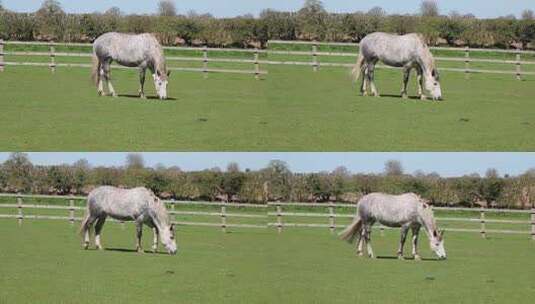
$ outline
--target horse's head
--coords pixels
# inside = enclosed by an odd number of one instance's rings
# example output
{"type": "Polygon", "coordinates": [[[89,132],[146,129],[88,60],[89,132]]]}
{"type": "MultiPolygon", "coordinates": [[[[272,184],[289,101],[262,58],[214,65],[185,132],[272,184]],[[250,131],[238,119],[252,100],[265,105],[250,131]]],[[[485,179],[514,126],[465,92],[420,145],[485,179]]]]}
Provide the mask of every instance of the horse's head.
{"type": "Polygon", "coordinates": [[[418,212],[420,219],[421,224],[427,229],[425,229],[428,234],[430,245],[431,250],[441,259],[446,259],[446,252],[444,246],[444,231],[438,232],[436,228],[436,225],[432,208],[429,204],[429,201],[423,198],[419,197],[420,204],[418,208],[418,212]]]}
{"type": "Polygon", "coordinates": [[[157,69],[155,74],[153,74],[154,82],[157,93],[160,99],[165,100],[163,99],[167,99],[167,90],[168,80],[170,75],[170,71],[167,71],[167,73],[163,72],[163,73],[159,70],[157,69]]]}
{"type": "Polygon", "coordinates": [[[432,233],[429,238],[430,242],[430,246],[431,250],[435,252],[439,259],[446,259],[446,253],[444,245],[444,232],[446,231],[442,230],[440,233],[436,231],[438,230],[433,230],[432,233]]]}
{"type": "Polygon", "coordinates": [[[177,253],[177,247],[175,237],[175,228],[174,224],[171,224],[160,231],[160,238],[162,243],[165,247],[167,249],[168,253],[173,255],[177,253]]]}
{"type": "Polygon", "coordinates": [[[431,75],[427,75],[426,80],[426,89],[431,93],[433,100],[437,101],[442,100],[442,94],[440,82],[440,76],[438,70],[435,68],[433,68],[430,74],[431,75]]]}

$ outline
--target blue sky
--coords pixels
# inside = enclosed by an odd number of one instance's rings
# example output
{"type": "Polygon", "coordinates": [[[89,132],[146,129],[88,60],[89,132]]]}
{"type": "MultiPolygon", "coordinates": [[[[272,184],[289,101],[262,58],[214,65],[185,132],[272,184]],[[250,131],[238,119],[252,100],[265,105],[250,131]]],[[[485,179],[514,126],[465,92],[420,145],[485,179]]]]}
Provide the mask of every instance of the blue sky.
{"type": "MultiPolygon", "coordinates": [[[[418,169],[428,173],[437,172],[443,176],[459,176],[472,173],[484,174],[488,168],[496,168],[502,174],[518,175],[531,168],[535,168],[535,153],[142,153],[147,166],[153,166],[159,163],[169,166],[177,166],[185,170],[199,170],[216,167],[225,168],[229,162],[237,162],[241,168],[259,169],[264,167],[272,160],[282,160],[288,163],[293,172],[309,172],[330,171],[339,166],[345,166],[354,173],[383,172],[385,161],[393,159],[401,161],[406,172],[412,173],[418,169]]],[[[30,158],[34,164],[48,165],[53,164],[73,163],[80,159],[85,158],[93,165],[120,166],[124,164],[127,153],[29,153],[30,158]]],[[[10,153],[0,153],[0,162],[4,162],[9,157],[10,153]]]]}
{"type": "MultiPolygon", "coordinates": [[[[294,11],[302,7],[304,0],[176,0],[178,10],[182,13],[194,10],[200,13],[210,13],[219,17],[242,15],[247,13],[258,14],[263,8],[271,8],[279,10],[294,11]]],[[[440,6],[443,13],[447,13],[454,10],[464,13],[472,13],[479,17],[495,17],[510,14],[519,15],[522,10],[527,8],[535,10],[535,0],[529,0],[438,0],[440,6]]],[[[155,13],[157,0],[134,1],[130,0],[94,0],[90,1],[76,0],[59,0],[68,12],[84,12],[103,11],[115,5],[128,13],[155,13]]],[[[353,1],[343,0],[324,0],[323,2],[328,10],[334,12],[351,12],[359,10],[366,11],[375,6],[380,6],[384,8],[390,13],[413,13],[417,12],[421,0],[406,0],[400,1],[386,0],[353,1]]],[[[0,0],[7,8],[17,11],[35,11],[43,1],[39,0],[0,0]]]]}

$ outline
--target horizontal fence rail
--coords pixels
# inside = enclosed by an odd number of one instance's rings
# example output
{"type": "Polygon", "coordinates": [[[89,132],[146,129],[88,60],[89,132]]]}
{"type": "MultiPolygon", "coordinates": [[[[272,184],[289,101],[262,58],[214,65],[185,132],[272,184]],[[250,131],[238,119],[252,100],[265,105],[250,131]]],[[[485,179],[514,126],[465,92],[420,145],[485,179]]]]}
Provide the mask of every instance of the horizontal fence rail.
{"type": "MultiPolygon", "coordinates": [[[[431,47],[432,50],[463,52],[465,57],[434,57],[439,62],[443,61],[450,62],[464,62],[464,68],[439,68],[443,71],[460,72],[466,75],[477,73],[502,74],[515,75],[518,80],[521,80],[521,76],[526,75],[535,75],[535,72],[522,71],[522,65],[535,65],[535,61],[530,61],[522,60],[521,55],[535,55],[535,51],[519,50],[488,49],[462,48],[435,47],[431,47]],[[470,53],[478,53],[487,52],[491,53],[512,54],[516,56],[516,60],[503,60],[491,59],[471,58],[470,53]],[[476,69],[470,68],[470,63],[487,63],[512,65],[515,69],[510,71],[482,69],[476,69]]],[[[306,45],[311,47],[311,51],[292,51],[268,50],[267,54],[283,55],[306,56],[311,56],[311,61],[269,61],[265,64],[280,65],[291,65],[312,66],[314,71],[318,70],[320,66],[329,67],[351,67],[355,64],[339,63],[319,63],[319,56],[344,57],[351,57],[357,60],[359,43],[337,43],[325,42],[303,41],[292,41],[270,40],[267,45],[306,45]],[[344,52],[321,52],[317,50],[319,46],[339,46],[354,47],[356,51],[352,53],[344,52]]],[[[379,64],[377,68],[393,68],[379,64]]]]}
{"type": "MultiPolygon", "coordinates": [[[[226,233],[227,228],[276,228],[280,234],[287,228],[319,228],[328,229],[333,233],[340,228],[344,228],[348,225],[337,223],[337,219],[353,219],[356,209],[356,204],[326,203],[298,203],[272,202],[265,204],[248,204],[224,202],[205,202],[162,200],[166,205],[174,223],[179,225],[192,226],[218,227],[226,233]],[[177,220],[176,216],[207,217],[219,218],[219,222],[204,222],[177,220]],[[325,223],[290,222],[285,220],[289,217],[294,218],[304,218],[325,219],[325,223]],[[218,208],[218,211],[179,210],[185,206],[209,207],[218,208]],[[229,212],[227,208],[263,210],[261,213],[229,212]],[[255,220],[255,223],[227,223],[228,218],[255,220]],[[308,211],[287,210],[294,208],[308,208],[308,211]],[[343,208],[347,212],[337,212],[337,208],[343,208]],[[322,208],[323,212],[313,212],[312,210],[322,208]]],[[[479,223],[479,229],[460,228],[452,227],[446,230],[457,232],[479,233],[484,239],[489,234],[511,234],[530,235],[535,241],[535,208],[528,210],[494,209],[480,208],[464,208],[432,207],[436,211],[461,212],[470,212],[479,214],[479,217],[436,217],[437,222],[466,223],[479,223]],[[526,219],[489,219],[486,215],[495,213],[526,215],[526,219]],[[486,224],[503,224],[523,226],[531,229],[527,230],[495,229],[488,229],[486,224]]],[[[15,214],[0,214],[0,219],[17,219],[20,225],[25,220],[57,220],[68,221],[72,224],[83,219],[74,215],[76,211],[85,211],[87,207],[79,205],[87,198],[82,196],[27,195],[23,194],[0,194],[0,198],[13,200],[13,203],[0,203],[0,209],[17,209],[15,214]],[[43,210],[56,210],[60,212],[68,212],[68,216],[25,214],[26,209],[43,210]],[[37,200],[65,200],[65,205],[54,205],[23,202],[28,199],[37,200]],[[79,202],[78,206],[75,205],[75,200],[79,202]]],[[[377,229],[381,231],[395,229],[378,225],[377,229]]],[[[123,224],[123,221],[115,221],[123,224]]]]}
{"type": "MultiPolygon", "coordinates": [[[[214,73],[253,74],[257,80],[263,75],[267,75],[268,72],[260,69],[261,60],[259,59],[259,55],[265,53],[265,50],[253,49],[233,49],[198,47],[163,47],[167,50],[188,51],[197,51],[202,52],[202,57],[172,56],[166,56],[166,61],[171,62],[175,61],[182,62],[199,62],[203,63],[202,68],[176,67],[168,67],[168,70],[174,71],[201,72],[205,74],[214,73]],[[219,52],[248,53],[253,55],[254,59],[213,58],[209,58],[208,52],[219,52]],[[233,69],[211,68],[207,67],[209,63],[232,63],[249,64],[253,65],[253,69],[249,70],[243,69],[233,69]]],[[[88,63],[58,63],[56,58],[67,57],[88,58],[92,57],[92,53],[70,52],[55,52],[56,46],[67,46],[84,47],[91,48],[92,44],[74,43],[54,43],[34,42],[6,41],[0,40],[0,72],[5,70],[5,66],[28,66],[49,67],[53,73],[56,67],[63,67],[72,68],[76,67],[89,68],[93,66],[88,63]],[[5,51],[5,45],[30,45],[45,46],[49,48],[49,52],[37,51],[5,51]],[[37,62],[5,61],[5,55],[10,56],[19,56],[50,57],[50,62],[37,62]]],[[[126,67],[115,65],[114,68],[131,69],[135,68],[126,67]]]]}

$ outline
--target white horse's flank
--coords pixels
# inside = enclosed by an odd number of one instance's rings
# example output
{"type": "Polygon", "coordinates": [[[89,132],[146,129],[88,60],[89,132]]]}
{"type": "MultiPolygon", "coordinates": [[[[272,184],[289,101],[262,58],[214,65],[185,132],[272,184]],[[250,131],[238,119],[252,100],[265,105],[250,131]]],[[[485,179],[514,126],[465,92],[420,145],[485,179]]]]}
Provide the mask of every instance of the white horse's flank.
{"type": "Polygon", "coordinates": [[[92,76],[94,81],[98,88],[99,95],[105,95],[104,91],[103,80],[107,82],[109,94],[115,97],[117,95],[111,83],[110,66],[113,61],[121,65],[129,67],[139,67],[140,71],[140,85],[139,94],[141,98],[145,98],[144,89],[145,76],[147,67],[152,72],[156,90],[160,99],[167,99],[167,86],[170,73],[167,71],[163,49],[155,37],[150,34],[143,34],[135,35],[112,32],[104,34],[95,40],[93,44],[93,67],[92,76]]]}
{"type": "Polygon", "coordinates": [[[396,196],[379,193],[374,193],[365,196],[358,202],[357,213],[353,223],[340,233],[341,238],[351,243],[357,238],[357,254],[361,256],[363,253],[363,243],[366,242],[367,246],[368,255],[373,258],[374,256],[371,244],[370,236],[372,227],[376,221],[387,227],[401,227],[401,238],[398,253],[398,258],[403,259],[403,249],[407,234],[410,228],[413,234],[412,243],[413,247],[412,254],[416,260],[420,259],[417,249],[419,230],[423,226],[428,236],[431,249],[441,259],[446,259],[446,254],[443,236],[445,231],[438,232],[432,209],[421,197],[413,193],[410,193],[396,196]]]}
{"type": "Polygon", "coordinates": [[[138,252],[143,252],[141,244],[142,231],[143,223],[153,229],[154,233],[153,251],[156,252],[158,244],[158,238],[160,238],[162,243],[170,254],[176,254],[177,248],[175,237],[174,225],[170,223],[166,208],[159,198],[156,197],[153,192],[145,188],[138,188],[127,190],[108,186],[104,186],[95,189],[89,193],[87,200],[87,213],[81,225],[81,232],[84,236],[84,248],[88,250],[89,244],[89,232],[92,225],[95,224],[95,246],[99,249],[103,248],[101,244],[100,237],[101,232],[106,219],[109,216],[115,219],[125,221],[134,221],[137,229],[137,248],[138,252]]]}
{"type": "Polygon", "coordinates": [[[407,87],[410,77],[410,73],[413,68],[417,71],[418,79],[419,96],[423,101],[427,98],[424,92],[423,87],[431,93],[433,100],[442,100],[442,94],[438,70],[436,68],[433,56],[423,37],[419,34],[409,34],[401,36],[392,34],[378,32],[366,36],[360,43],[360,52],[353,73],[357,81],[362,76],[362,82],[360,90],[363,96],[367,96],[367,87],[369,83],[373,95],[378,97],[379,94],[375,85],[375,65],[380,61],[389,66],[404,68],[403,69],[404,74],[402,92],[401,93],[403,98],[407,98],[407,87]]]}

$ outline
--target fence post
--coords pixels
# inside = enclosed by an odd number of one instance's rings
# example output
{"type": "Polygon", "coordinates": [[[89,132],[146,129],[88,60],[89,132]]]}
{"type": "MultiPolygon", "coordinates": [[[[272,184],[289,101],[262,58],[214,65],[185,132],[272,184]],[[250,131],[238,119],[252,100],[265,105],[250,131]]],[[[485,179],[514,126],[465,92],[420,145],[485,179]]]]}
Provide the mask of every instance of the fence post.
{"type": "Polygon", "coordinates": [[[4,40],[2,39],[0,39],[0,72],[3,72],[4,70],[4,40]]]}
{"type": "Polygon", "coordinates": [[[18,215],[18,223],[20,227],[22,225],[23,217],[23,209],[22,211],[23,205],[23,201],[21,196],[20,193],[19,193],[17,197],[17,201],[18,215]]]}
{"type": "Polygon", "coordinates": [[[480,231],[482,238],[486,238],[486,227],[485,214],[485,210],[482,208],[480,211],[480,215],[481,231],[480,231]]]}
{"type": "Polygon", "coordinates": [[[312,47],[313,65],[313,71],[316,72],[318,71],[318,66],[317,49],[317,43],[315,40],[312,47]]]}
{"type": "Polygon", "coordinates": [[[74,200],[72,194],[69,200],[69,218],[71,226],[74,225],[74,200]]]}
{"type": "Polygon", "coordinates": [[[329,222],[331,233],[335,234],[335,209],[334,204],[333,202],[329,202],[329,222]]]}
{"type": "Polygon", "coordinates": [[[521,54],[519,50],[517,48],[516,53],[516,76],[517,80],[522,80],[521,75],[521,54]]]}
{"type": "Polygon", "coordinates": [[[465,49],[465,79],[469,79],[470,77],[470,50],[469,46],[466,46],[465,49]]]}
{"type": "Polygon", "coordinates": [[[208,77],[208,49],[206,45],[203,48],[203,70],[204,78],[207,79],[208,77]]]}
{"type": "Polygon", "coordinates": [[[56,68],[55,55],[55,48],[54,43],[52,40],[49,44],[50,52],[50,68],[52,73],[55,73],[56,68]]]}
{"type": "Polygon", "coordinates": [[[281,207],[280,202],[277,202],[276,209],[277,207],[277,229],[279,234],[281,233],[283,228],[282,217],[282,205],[281,207]]]}
{"type": "Polygon", "coordinates": [[[255,79],[258,80],[260,79],[260,75],[259,58],[259,52],[257,48],[255,48],[254,55],[254,63],[255,75],[255,79]]]}
{"type": "Polygon", "coordinates": [[[531,237],[535,242],[535,204],[532,205],[531,214],[531,237]]]}
{"type": "Polygon", "coordinates": [[[227,227],[226,212],[226,200],[222,202],[221,209],[221,226],[222,232],[226,233],[227,232],[226,227],[227,227]]]}

